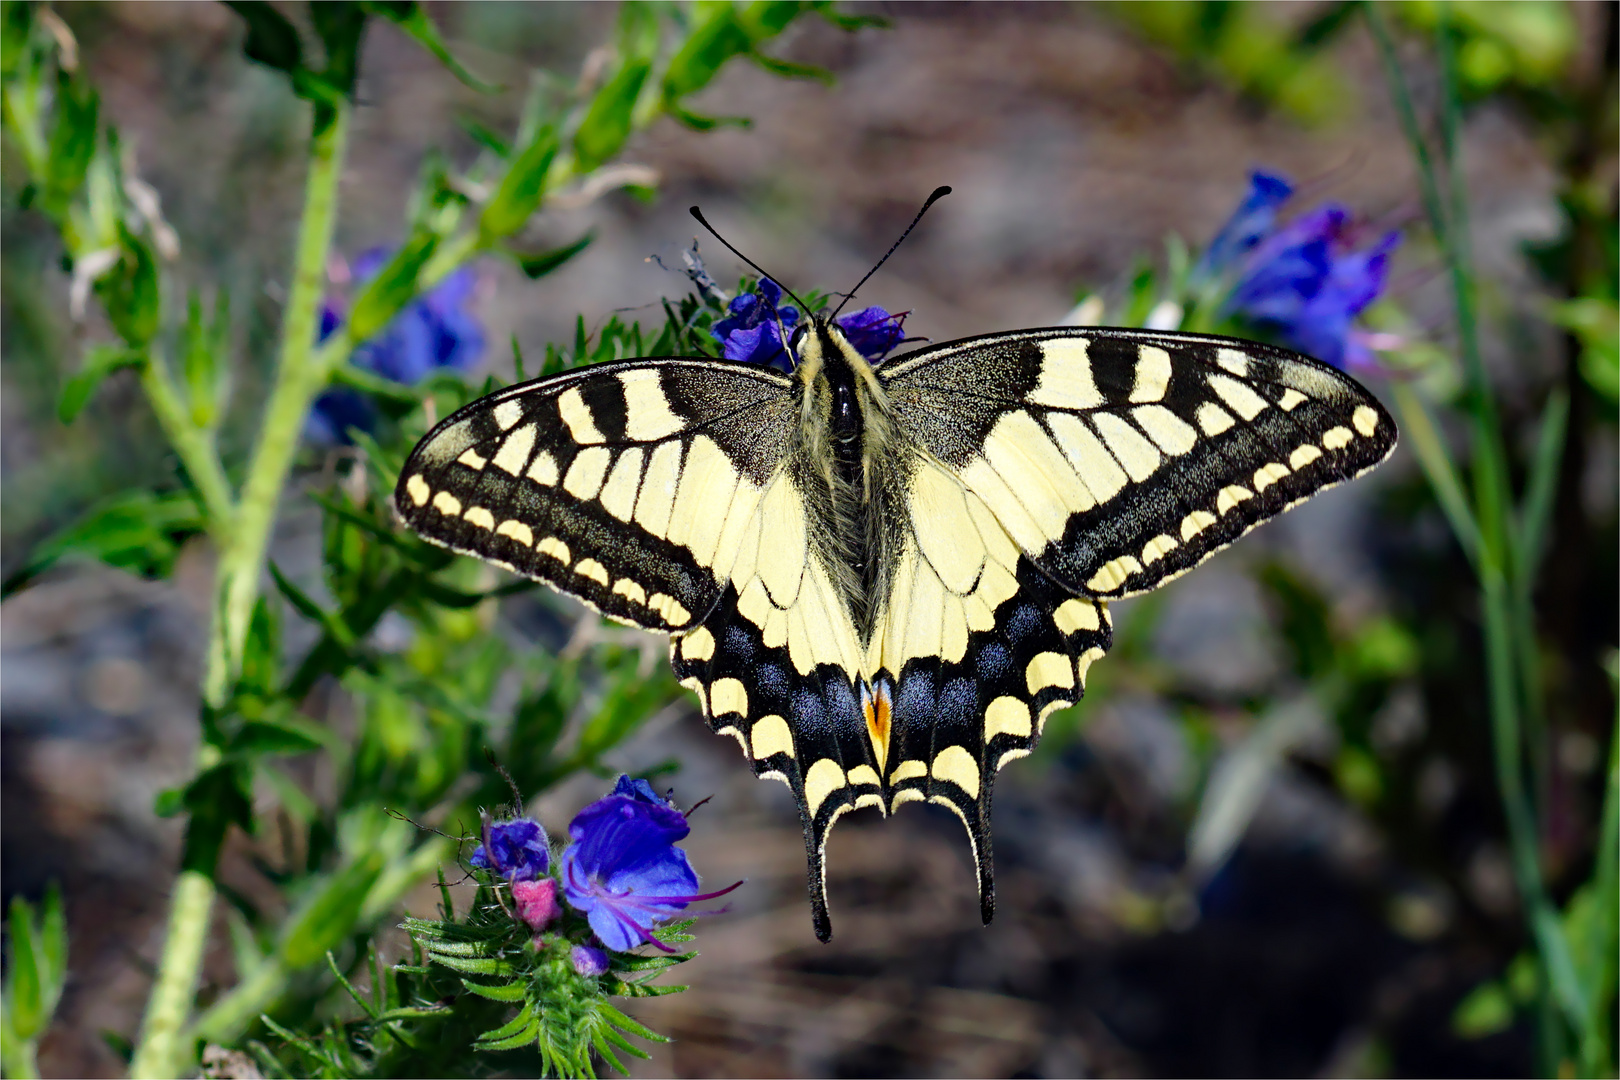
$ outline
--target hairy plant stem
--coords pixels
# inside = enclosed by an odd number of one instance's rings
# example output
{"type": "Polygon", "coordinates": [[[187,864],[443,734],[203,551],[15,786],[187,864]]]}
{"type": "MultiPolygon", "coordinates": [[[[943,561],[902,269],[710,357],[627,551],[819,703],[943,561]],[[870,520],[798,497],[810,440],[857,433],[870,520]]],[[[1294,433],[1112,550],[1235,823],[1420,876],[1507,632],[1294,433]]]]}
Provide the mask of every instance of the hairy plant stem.
{"type": "MultiPolygon", "coordinates": [[[[206,703],[218,707],[227,701],[239,665],[279,501],[310,404],[328,380],[327,351],[316,352],[317,316],[333,229],[350,109],[342,103],[312,137],[305,204],[296,248],[293,279],[285,311],[276,377],[237,506],[225,529],[215,587],[215,603],[203,691],[206,703]]],[[[182,1036],[190,1016],[216,890],[212,867],[183,869],[176,880],[165,943],[131,1071],[133,1077],[179,1076],[190,1065],[190,1044],[182,1036]]],[[[199,772],[217,761],[218,749],[205,745],[199,750],[199,772]]],[[[155,382],[161,395],[167,387],[155,382]]]]}
{"type": "MultiPolygon", "coordinates": [[[[1448,187],[1443,192],[1438,171],[1420,127],[1390,33],[1378,4],[1362,5],[1384,62],[1397,112],[1417,165],[1423,202],[1450,278],[1461,356],[1468,383],[1463,407],[1469,423],[1472,464],[1472,501],[1466,526],[1458,520],[1441,484],[1434,485],[1463,546],[1477,556],[1471,559],[1479,583],[1493,754],[1514,872],[1541,972],[1544,1018],[1561,1013],[1563,1022],[1579,1032],[1586,1012],[1570,951],[1541,873],[1537,819],[1525,781],[1524,751],[1527,728],[1540,729],[1540,701],[1528,677],[1535,671],[1534,657],[1520,655],[1535,648],[1536,634],[1527,605],[1514,603],[1514,596],[1528,597],[1529,582],[1518,579],[1535,571],[1517,550],[1505,443],[1498,411],[1479,347],[1478,322],[1467,232],[1466,186],[1457,156],[1460,109],[1456,94],[1448,12],[1443,8],[1438,33],[1443,93],[1440,140],[1448,187]]],[[[1544,1043],[1556,1056],[1563,1032],[1543,1031],[1544,1043]]]]}
{"type": "Polygon", "coordinates": [[[153,350],[148,353],[140,373],[142,387],[161,427],[175,450],[202,500],[210,531],[217,543],[228,542],[235,510],[232,492],[218,455],[212,429],[199,428],[189,416],[171,376],[160,354],[153,350]]]}

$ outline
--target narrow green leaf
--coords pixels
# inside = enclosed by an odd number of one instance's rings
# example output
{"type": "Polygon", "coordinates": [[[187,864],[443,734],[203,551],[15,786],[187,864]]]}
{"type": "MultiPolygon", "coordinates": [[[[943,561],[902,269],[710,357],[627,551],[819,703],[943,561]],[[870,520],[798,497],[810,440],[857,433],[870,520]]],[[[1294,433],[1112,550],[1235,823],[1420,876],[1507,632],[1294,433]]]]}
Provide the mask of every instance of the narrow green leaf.
{"type": "Polygon", "coordinates": [[[1413,388],[1398,380],[1392,380],[1390,385],[1401,420],[1401,428],[1407,435],[1439,504],[1459,543],[1472,564],[1479,566],[1483,542],[1478,525],[1449,452],[1413,388]]]}
{"type": "Polygon", "coordinates": [[[161,791],[155,796],[153,811],[156,816],[163,819],[171,818],[184,810],[184,787],[172,787],[161,791]]]}
{"type": "Polygon", "coordinates": [[[463,984],[470,993],[495,1001],[513,1003],[524,1000],[527,989],[526,984],[520,981],[502,984],[488,984],[462,978],[463,984]]]}
{"type": "Polygon", "coordinates": [[[1466,1039],[1478,1039],[1506,1030],[1512,1025],[1514,1012],[1512,1003],[1500,983],[1493,980],[1479,985],[1459,1002],[1451,1016],[1451,1029],[1460,1037],[1466,1039]]]}
{"type": "Polygon", "coordinates": [[[705,20],[693,30],[671,60],[664,74],[662,92],[666,107],[677,105],[681,99],[707,86],[726,62],[735,56],[749,52],[753,43],[731,4],[713,6],[705,20]]]}
{"type": "Polygon", "coordinates": [[[68,379],[63,388],[58,404],[58,418],[64,424],[71,424],[82,411],[101,382],[114,372],[128,368],[138,368],[148,361],[143,352],[122,346],[96,345],[88,349],[80,371],[68,379]]]}
{"type": "Polygon", "coordinates": [[[631,59],[597,92],[575,136],[574,147],[579,172],[587,172],[616,155],[630,135],[635,106],[651,69],[651,60],[631,59]]]}
{"type": "Polygon", "coordinates": [[[307,8],[310,19],[325,48],[326,64],[322,77],[326,84],[345,97],[352,98],[358,71],[359,51],[367,16],[361,5],[350,0],[324,0],[307,8]]]}
{"type": "Polygon", "coordinates": [[[419,275],[422,268],[438,247],[440,236],[429,231],[419,230],[411,236],[405,245],[368,284],[355,303],[350,316],[350,331],[355,343],[363,343],[385,328],[402,309],[417,296],[419,275]]]}
{"type": "Polygon", "coordinates": [[[273,560],[267,565],[277,589],[299,613],[321,626],[338,644],[347,649],[351,649],[357,644],[355,636],[343,621],[340,614],[325,610],[281,573],[273,560]]]}
{"type": "Polygon", "coordinates": [[[384,858],[382,852],[372,851],[331,876],[299,913],[288,920],[279,948],[283,961],[290,969],[297,971],[317,963],[329,949],[334,948],[355,929],[355,922],[374,883],[383,870],[384,858]]]}
{"type": "Polygon", "coordinates": [[[471,958],[449,955],[432,948],[428,955],[434,962],[463,974],[510,977],[516,973],[510,965],[493,958],[471,958]]]}
{"type": "Polygon", "coordinates": [[[245,722],[230,743],[229,750],[235,753],[255,755],[283,755],[304,753],[319,749],[325,744],[324,734],[315,729],[315,725],[291,717],[255,720],[245,722]]]}
{"type": "Polygon", "coordinates": [[[116,270],[98,279],[94,288],[106,308],[110,321],[127,344],[136,349],[144,349],[156,335],[160,325],[161,309],[161,293],[158,269],[150,245],[120,224],[121,259],[116,270]]]}
{"type": "Polygon", "coordinates": [[[1532,581],[1540,563],[1546,532],[1556,493],[1557,479],[1566,439],[1569,410],[1568,394],[1561,386],[1550,394],[1544,408],[1537,444],[1531,463],[1518,523],[1519,578],[1532,581]]]}
{"type": "Polygon", "coordinates": [[[346,977],[338,966],[332,953],[329,949],[325,954],[329,969],[338,982],[351,997],[371,1019],[375,1020],[379,1019],[379,1014],[370,1001],[363,996],[358,991],[346,977]]]}
{"type": "Polygon", "coordinates": [[[32,1040],[40,1034],[48,1017],[45,1006],[40,966],[39,946],[33,906],[17,895],[10,905],[8,932],[11,965],[5,987],[7,1020],[13,1033],[20,1039],[32,1040]]]}
{"type": "Polygon", "coordinates": [[[507,1023],[485,1032],[479,1036],[479,1040],[504,1040],[537,1023],[536,1005],[532,1002],[527,1002],[507,1023]]]}
{"type": "Polygon", "coordinates": [[[437,28],[419,4],[412,2],[392,2],[388,0],[362,0],[362,9],[392,22],[436,57],[456,79],[477,92],[491,94],[499,92],[503,87],[483,81],[466,69],[449,51],[442,39],[437,28]]]}
{"type": "Polygon", "coordinates": [[[504,1039],[492,1040],[482,1036],[473,1044],[475,1049],[482,1051],[501,1051],[518,1049],[533,1043],[538,1039],[540,1032],[539,1021],[532,1021],[524,1029],[504,1039]]]}
{"type": "Polygon", "coordinates": [[[378,1022],[390,1022],[411,1019],[448,1019],[456,1015],[452,1009],[440,1006],[404,1006],[391,1009],[377,1016],[378,1022]]]}
{"type": "Polygon", "coordinates": [[[558,149],[558,136],[554,127],[547,125],[539,128],[532,139],[510,164],[494,195],[480,217],[479,230],[484,243],[490,243],[521,230],[540,204],[544,194],[546,179],[558,149]]]}
{"type": "Polygon", "coordinates": [[[59,72],[54,123],[49,142],[49,175],[44,186],[43,206],[50,213],[65,214],[72,200],[83,185],[96,148],[99,116],[99,99],[92,87],[80,76],[59,72]]]}
{"type": "Polygon", "coordinates": [[[291,22],[270,4],[261,0],[226,0],[226,5],[247,23],[248,34],[243,46],[243,52],[249,59],[292,75],[302,66],[301,42],[297,31],[291,22]]]}
{"type": "Polygon", "coordinates": [[[593,242],[595,235],[593,230],[571,244],[548,250],[530,253],[513,250],[507,250],[527,277],[532,280],[538,279],[554,271],[580,253],[593,242]]]}
{"type": "Polygon", "coordinates": [[[203,530],[206,523],[192,496],[186,492],[158,494],[142,490],[133,494],[115,496],[91,508],[83,518],[40,543],[30,554],[24,565],[5,582],[3,590],[7,596],[56,562],[71,555],[88,557],[146,577],[167,577],[183,540],[203,530]]]}

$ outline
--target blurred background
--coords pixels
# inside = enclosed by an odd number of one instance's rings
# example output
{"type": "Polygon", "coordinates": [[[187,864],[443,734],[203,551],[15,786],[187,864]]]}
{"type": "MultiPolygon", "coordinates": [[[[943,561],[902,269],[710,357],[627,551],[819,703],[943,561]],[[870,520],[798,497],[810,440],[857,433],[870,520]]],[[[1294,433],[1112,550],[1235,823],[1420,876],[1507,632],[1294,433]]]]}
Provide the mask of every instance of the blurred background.
{"type": "MultiPolygon", "coordinates": [[[[996,789],[997,920],[979,927],[967,840],[954,816],[927,806],[845,817],[828,850],[835,939],[817,944],[805,902],[800,828],[786,789],[754,781],[731,741],[709,735],[689,699],[659,713],[607,760],[615,770],[666,772],[684,803],[713,796],[692,818],[692,862],[714,887],[746,877],[725,914],[703,921],[688,993],[634,1003],[636,1014],[670,1036],[640,1075],[1521,1076],[1534,1067],[1525,1010],[1466,1005],[1526,947],[1490,759],[1474,593],[1468,569],[1405,446],[1377,473],[1296,509],[1155,595],[1118,605],[1116,651],[1095,667],[1085,702],[1053,722],[1037,755],[1001,772],[996,789]],[[1351,687],[1330,709],[1312,689],[1329,675],[1351,687]]],[[[1384,318],[1441,400],[1459,381],[1444,359],[1450,314],[1439,254],[1422,238],[1416,178],[1369,34],[1337,4],[937,4],[853,5],[891,25],[850,33],[812,19],[796,23],[772,53],[833,72],[831,84],[732,65],[692,106],[752,122],[699,133],[666,120],[634,138],[620,158],[656,174],[654,198],[620,192],[547,209],[531,232],[538,247],[596,235],[580,257],[538,283],[494,259],[477,265],[474,310],[484,329],[482,368],[510,375],[512,336],[532,355],[617,315],[654,324],[688,282],[672,270],[693,240],[692,203],[740,249],[796,290],[849,288],[887,248],[934,186],[955,188],[861,294],[933,340],[1061,321],[1083,294],[1126,305],[1134,275],[1165,262],[1167,236],[1206,245],[1262,168],[1293,177],[1301,206],[1336,199],[1375,232],[1409,229],[1390,274],[1384,318]]],[[[182,827],[152,815],[153,797],[190,775],[212,555],[193,538],[161,578],[81,562],[60,564],[0,605],[4,893],[34,897],[56,879],[67,895],[72,975],[41,1060],[45,1075],[116,1075],[121,1067],[99,1032],[133,1033],[149,986],[182,827]]],[[[1616,435],[1613,400],[1574,373],[1577,342],[1545,317],[1571,290],[1548,253],[1568,243],[1570,185],[1588,184],[1614,203],[1614,5],[1467,4],[1480,47],[1463,58],[1472,93],[1462,140],[1491,372],[1512,431],[1528,432],[1549,385],[1572,387],[1572,419],[1539,609],[1557,718],[1540,765],[1545,874],[1560,899],[1589,876],[1615,702],[1602,666],[1616,633],[1616,435]],[[1596,86],[1609,111],[1574,107],[1596,86]]],[[[269,365],[302,193],[305,113],[275,74],[242,59],[242,26],[222,5],[58,4],[103,103],[180,238],[186,278],[233,288],[244,399],[269,365]]],[[[57,239],[7,188],[4,206],[0,558],[10,577],[39,542],[109,495],[162,481],[173,468],[132,376],[114,376],[72,428],[57,422],[57,393],[88,329],[74,322],[57,239]]],[[[474,95],[391,27],[367,36],[335,249],[348,257],[400,241],[400,221],[430,147],[464,162],[478,147],[465,120],[509,130],[534,69],[571,79],[616,17],[608,4],[430,5],[455,53],[505,93],[474,95]]],[[[290,574],[317,572],[320,515],[289,503],[271,555],[290,574]]],[[[516,597],[501,610],[501,633],[532,649],[555,601],[516,597]]],[[[555,830],[599,790],[587,775],[547,791],[537,808],[555,830]]],[[[1422,107],[1434,89],[1433,56],[1413,40],[1401,46],[1422,107]]],[[[707,242],[707,265],[724,284],[746,269],[707,242]]],[[[231,981],[223,929],[204,979],[231,981]]],[[[245,855],[224,876],[245,893],[258,887],[245,855]]]]}

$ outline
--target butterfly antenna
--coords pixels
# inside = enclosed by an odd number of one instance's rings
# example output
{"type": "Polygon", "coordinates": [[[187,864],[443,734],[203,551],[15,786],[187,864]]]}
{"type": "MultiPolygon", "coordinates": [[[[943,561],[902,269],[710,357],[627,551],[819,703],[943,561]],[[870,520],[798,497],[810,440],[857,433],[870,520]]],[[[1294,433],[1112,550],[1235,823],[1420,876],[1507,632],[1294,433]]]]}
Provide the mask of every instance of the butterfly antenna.
{"type": "Polygon", "coordinates": [[[829,321],[837,316],[838,312],[857,294],[862,285],[874,275],[907,237],[934,203],[952,192],[950,186],[940,186],[933,191],[920,209],[911,223],[886,253],[858,283],[855,287],[847,293],[842,301],[829,317],[829,321]]]}
{"type": "Polygon", "coordinates": [[[699,208],[695,205],[689,208],[691,215],[725,247],[764,277],[769,278],[798,303],[801,311],[808,313],[808,306],[791,290],[742,253],[722,237],[705,218],[699,208]]]}

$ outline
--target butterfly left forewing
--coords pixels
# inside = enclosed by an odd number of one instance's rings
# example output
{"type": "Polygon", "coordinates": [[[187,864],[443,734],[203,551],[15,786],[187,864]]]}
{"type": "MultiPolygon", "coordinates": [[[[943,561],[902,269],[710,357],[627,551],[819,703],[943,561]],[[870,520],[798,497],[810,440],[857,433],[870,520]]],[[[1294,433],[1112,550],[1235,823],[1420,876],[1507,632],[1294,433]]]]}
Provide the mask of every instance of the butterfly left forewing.
{"type": "Polygon", "coordinates": [[[577,596],[607,615],[643,628],[674,633],[691,628],[712,608],[721,591],[715,565],[729,507],[742,503],[780,463],[784,411],[790,411],[786,378],[767,370],[703,360],[664,359],[599,365],[517,386],[474,402],[443,421],[418,444],[402,470],[394,498],[403,522],[434,543],[488,560],[577,596]]]}
{"type": "Polygon", "coordinates": [[[1184,572],[1276,513],[1382,462],[1395,445],[1395,425],[1375,398],[1342,372],[1285,349],[1219,337],[1118,329],[1058,328],[976,338],[923,350],[879,369],[895,410],[912,436],[940,458],[989,505],[1022,551],[1057,582],[1076,593],[1103,599],[1135,595],[1184,572]]]}

